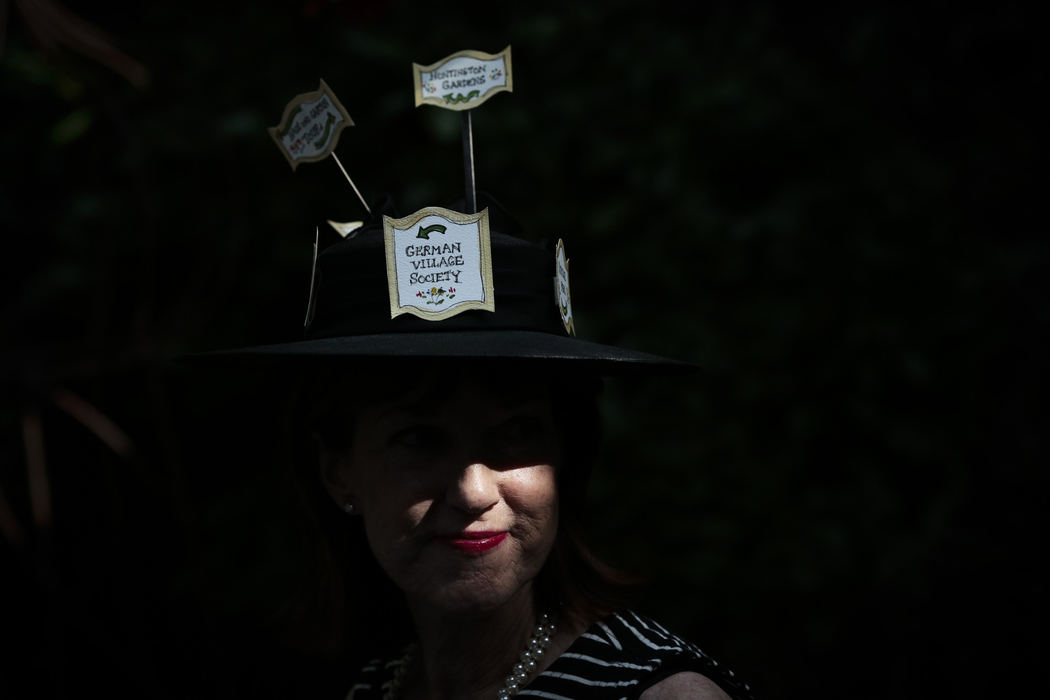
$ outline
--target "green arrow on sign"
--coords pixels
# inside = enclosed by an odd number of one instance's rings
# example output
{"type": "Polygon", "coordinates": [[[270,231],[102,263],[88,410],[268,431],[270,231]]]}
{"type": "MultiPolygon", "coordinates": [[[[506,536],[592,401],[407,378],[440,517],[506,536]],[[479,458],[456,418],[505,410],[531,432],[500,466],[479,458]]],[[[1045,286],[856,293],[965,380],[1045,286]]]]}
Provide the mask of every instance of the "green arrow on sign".
{"type": "Polygon", "coordinates": [[[418,238],[429,240],[429,233],[436,232],[443,234],[446,232],[446,226],[438,224],[434,224],[424,228],[420,227],[417,237],[418,238]]]}

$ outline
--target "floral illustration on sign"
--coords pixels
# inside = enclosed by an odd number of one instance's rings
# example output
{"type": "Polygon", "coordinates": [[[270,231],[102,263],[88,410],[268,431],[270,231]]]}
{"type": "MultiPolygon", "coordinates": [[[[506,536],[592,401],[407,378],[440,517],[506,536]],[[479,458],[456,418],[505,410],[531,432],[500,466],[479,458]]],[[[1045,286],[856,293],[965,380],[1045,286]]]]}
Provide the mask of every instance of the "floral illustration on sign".
{"type": "Polygon", "coordinates": [[[429,291],[425,290],[417,292],[416,296],[424,300],[429,305],[439,305],[444,303],[446,299],[455,299],[455,288],[451,287],[447,289],[436,287],[432,287],[429,291]]]}
{"type": "Polygon", "coordinates": [[[490,80],[495,80],[503,76],[502,70],[498,67],[495,67],[490,75],[490,80]]]}
{"type": "Polygon", "coordinates": [[[433,94],[437,89],[436,85],[432,81],[424,84],[423,88],[427,94],[433,94]]]}

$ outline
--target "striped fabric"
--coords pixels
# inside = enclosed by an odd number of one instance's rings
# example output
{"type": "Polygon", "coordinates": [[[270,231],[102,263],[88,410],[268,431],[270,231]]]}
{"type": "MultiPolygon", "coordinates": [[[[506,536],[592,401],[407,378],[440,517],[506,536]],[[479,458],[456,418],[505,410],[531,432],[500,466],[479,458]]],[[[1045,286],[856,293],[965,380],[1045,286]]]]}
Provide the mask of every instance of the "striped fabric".
{"type": "MultiPolygon", "coordinates": [[[[516,696],[549,700],[635,700],[646,689],[660,680],[681,671],[694,671],[707,676],[736,700],[751,700],[750,688],[730,671],[692,644],[673,634],[650,618],[626,610],[607,617],[595,624],[573,642],[559,658],[516,696]]],[[[382,697],[399,662],[375,660],[364,667],[346,700],[365,700],[382,697]]]]}
{"type": "Polygon", "coordinates": [[[701,649],[673,634],[652,619],[629,611],[612,615],[598,622],[576,640],[550,667],[519,693],[518,697],[551,700],[634,700],[646,689],[660,680],[681,671],[694,671],[707,676],[736,700],[751,700],[750,687],[737,679],[732,672],[704,653],[701,649]]]}

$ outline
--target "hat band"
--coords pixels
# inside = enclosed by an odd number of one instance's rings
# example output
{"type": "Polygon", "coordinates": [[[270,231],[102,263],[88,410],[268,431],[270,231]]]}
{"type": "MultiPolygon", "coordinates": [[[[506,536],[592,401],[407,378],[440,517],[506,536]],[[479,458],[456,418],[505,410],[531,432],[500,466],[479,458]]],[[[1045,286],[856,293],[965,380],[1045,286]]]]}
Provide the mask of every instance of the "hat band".
{"type": "Polygon", "coordinates": [[[306,333],[308,339],[364,335],[473,330],[529,330],[565,336],[565,330],[558,313],[554,295],[554,261],[547,252],[516,247],[506,255],[493,252],[495,311],[469,310],[439,321],[429,320],[405,313],[390,319],[389,290],[386,275],[375,275],[375,269],[385,269],[358,250],[351,266],[346,259],[337,264],[319,259],[316,310],[306,333]]]}

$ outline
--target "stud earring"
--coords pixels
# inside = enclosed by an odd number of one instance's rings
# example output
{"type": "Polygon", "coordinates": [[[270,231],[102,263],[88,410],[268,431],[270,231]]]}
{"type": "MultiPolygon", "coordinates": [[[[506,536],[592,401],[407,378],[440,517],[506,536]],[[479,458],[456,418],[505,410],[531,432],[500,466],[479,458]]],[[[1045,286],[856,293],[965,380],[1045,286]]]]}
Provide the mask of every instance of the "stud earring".
{"type": "Polygon", "coordinates": [[[343,509],[347,515],[356,515],[356,509],[354,505],[348,502],[348,503],[344,504],[343,509]]]}

